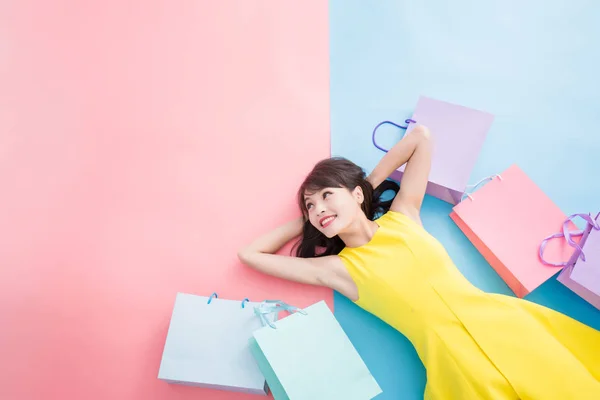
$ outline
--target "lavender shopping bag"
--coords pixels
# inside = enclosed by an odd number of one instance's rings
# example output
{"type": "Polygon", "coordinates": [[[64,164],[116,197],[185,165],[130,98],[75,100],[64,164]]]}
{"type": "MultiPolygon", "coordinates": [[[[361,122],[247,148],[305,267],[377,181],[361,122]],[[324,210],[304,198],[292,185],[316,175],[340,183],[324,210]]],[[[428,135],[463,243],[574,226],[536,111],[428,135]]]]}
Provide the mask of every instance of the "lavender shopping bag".
{"type": "Polygon", "coordinates": [[[562,232],[550,236],[543,241],[540,247],[540,257],[545,264],[556,266],[564,266],[557,279],[559,281],[592,305],[600,310],[600,213],[598,213],[594,219],[591,215],[583,214],[576,214],[572,215],[564,222],[562,232]],[[546,244],[550,239],[562,238],[563,236],[574,249],[573,254],[567,262],[549,262],[544,260],[543,252],[546,244]],[[570,231],[569,226],[575,217],[582,217],[587,223],[585,229],[578,231],[570,231]],[[572,237],[581,237],[578,243],[572,237]]]}
{"type": "MultiPolygon", "coordinates": [[[[373,145],[384,152],[389,151],[377,145],[375,133],[378,127],[386,123],[405,129],[409,132],[418,124],[427,126],[431,130],[433,141],[433,150],[431,171],[426,193],[454,205],[459,203],[469,181],[472,169],[475,165],[488,132],[494,119],[493,114],[422,96],[418,102],[411,119],[405,121],[410,124],[405,127],[386,121],[378,124],[373,132],[373,145]]],[[[401,181],[405,166],[403,165],[389,177],[401,181]]]]}

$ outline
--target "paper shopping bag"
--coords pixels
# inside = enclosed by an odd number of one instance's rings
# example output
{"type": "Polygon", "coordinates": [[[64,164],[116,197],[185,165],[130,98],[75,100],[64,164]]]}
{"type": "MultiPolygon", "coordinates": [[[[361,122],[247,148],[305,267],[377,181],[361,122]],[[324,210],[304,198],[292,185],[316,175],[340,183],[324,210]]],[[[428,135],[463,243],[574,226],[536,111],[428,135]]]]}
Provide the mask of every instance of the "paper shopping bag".
{"type": "Polygon", "coordinates": [[[563,226],[563,231],[548,237],[540,244],[540,258],[549,265],[560,266],[564,267],[556,279],[596,308],[600,309],[600,213],[598,213],[594,219],[591,215],[579,214],[575,214],[568,217],[563,226]],[[552,262],[547,260],[543,252],[547,241],[556,238],[565,238],[567,242],[573,247],[573,253],[567,262],[552,262]],[[584,218],[587,223],[585,228],[581,231],[574,232],[566,225],[578,216],[584,218]],[[574,240],[574,237],[580,237],[579,241],[574,240]]]}
{"type": "Polygon", "coordinates": [[[600,309],[600,305],[598,305],[600,301],[600,213],[598,213],[595,219],[587,225],[582,241],[582,249],[579,250],[580,256],[576,259],[575,266],[571,275],[571,279],[590,290],[595,296],[594,304],[600,309]]]}
{"type": "Polygon", "coordinates": [[[216,389],[264,395],[269,394],[266,381],[250,352],[248,341],[254,331],[262,327],[262,323],[255,315],[254,308],[260,304],[255,302],[220,299],[214,294],[209,297],[178,293],[176,298],[160,365],[158,378],[167,382],[216,389]]]}
{"type": "Polygon", "coordinates": [[[254,332],[254,336],[250,340],[252,352],[267,381],[275,400],[292,399],[328,400],[333,399],[356,400],[371,399],[382,392],[379,386],[325,302],[321,301],[254,332]]]}
{"type": "MultiPolygon", "coordinates": [[[[421,96],[407,127],[407,133],[411,131],[416,124],[425,125],[430,129],[433,141],[432,160],[430,175],[426,191],[430,195],[454,205],[458,203],[467,185],[482,148],[485,139],[494,119],[492,114],[459,105],[421,96]]],[[[405,168],[404,164],[389,177],[401,181],[405,168]]],[[[373,142],[377,148],[387,151],[378,145],[373,131],[373,142]]]]}
{"type": "MultiPolygon", "coordinates": [[[[524,297],[559,271],[562,267],[546,265],[539,257],[538,252],[540,243],[544,238],[560,229],[566,217],[562,211],[551,200],[517,165],[512,165],[506,171],[490,179],[487,183],[474,193],[469,195],[453,208],[450,216],[471,242],[518,297],[524,297]]],[[[547,248],[547,255],[553,259],[567,259],[573,251],[568,244],[556,242],[547,248]]]]}

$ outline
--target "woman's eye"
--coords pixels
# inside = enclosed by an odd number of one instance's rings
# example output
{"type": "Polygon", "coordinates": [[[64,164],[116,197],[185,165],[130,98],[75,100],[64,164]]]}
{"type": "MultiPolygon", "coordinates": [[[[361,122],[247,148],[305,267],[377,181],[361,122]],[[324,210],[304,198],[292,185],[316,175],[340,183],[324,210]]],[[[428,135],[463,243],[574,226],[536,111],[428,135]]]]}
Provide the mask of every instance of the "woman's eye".
{"type": "Polygon", "coordinates": [[[308,209],[309,211],[312,206],[312,203],[310,203],[306,204],[307,211],[308,209]]]}
{"type": "Polygon", "coordinates": [[[332,192],[324,192],[323,194],[323,198],[325,198],[329,195],[333,193],[332,192]]]}

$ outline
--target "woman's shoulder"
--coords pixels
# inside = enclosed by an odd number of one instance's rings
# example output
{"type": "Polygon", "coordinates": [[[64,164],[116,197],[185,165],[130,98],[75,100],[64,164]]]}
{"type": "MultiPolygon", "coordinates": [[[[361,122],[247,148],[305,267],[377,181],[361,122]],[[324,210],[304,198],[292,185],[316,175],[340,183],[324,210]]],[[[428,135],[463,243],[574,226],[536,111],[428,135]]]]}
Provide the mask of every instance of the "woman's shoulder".
{"type": "Polygon", "coordinates": [[[410,226],[414,227],[416,226],[421,227],[420,221],[416,220],[408,215],[401,212],[392,210],[389,210],[383,214],[376,220],[381,227],[383,223],[384,224],[403,226],[410,226]]]}

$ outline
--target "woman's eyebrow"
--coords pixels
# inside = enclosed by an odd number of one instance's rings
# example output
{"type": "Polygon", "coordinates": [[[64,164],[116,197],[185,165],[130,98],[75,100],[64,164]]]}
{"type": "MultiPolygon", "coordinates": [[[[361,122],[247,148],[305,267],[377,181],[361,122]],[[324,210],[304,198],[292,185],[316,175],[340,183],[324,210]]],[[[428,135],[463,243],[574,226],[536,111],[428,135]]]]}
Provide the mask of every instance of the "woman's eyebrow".
{"type": "Polygon", "coordinates": [[[304,200],[305,202],[311,198],[309,197],[316,195],[320,193],[324,190],[326,189],[322,189],[317,191],[313,193],[312,193],[309,195],[304,195],[304,200]]]}

